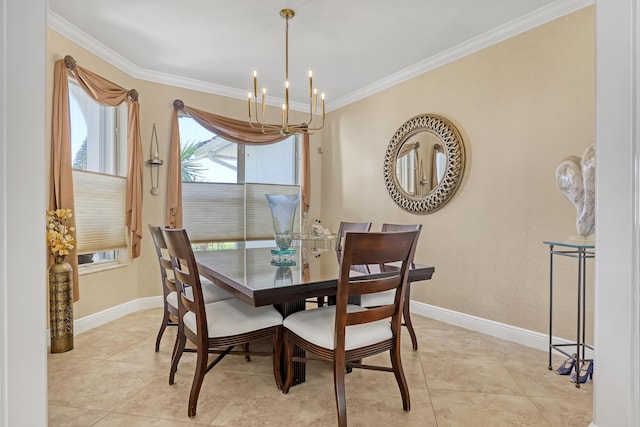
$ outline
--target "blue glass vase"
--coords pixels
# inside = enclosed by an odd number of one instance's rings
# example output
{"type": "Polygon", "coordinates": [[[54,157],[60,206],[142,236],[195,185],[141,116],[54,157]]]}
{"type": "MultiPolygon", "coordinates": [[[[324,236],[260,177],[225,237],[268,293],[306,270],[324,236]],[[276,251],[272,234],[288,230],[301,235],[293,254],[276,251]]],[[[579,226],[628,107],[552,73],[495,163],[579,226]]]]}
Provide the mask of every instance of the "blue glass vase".
{"type": "Polygon", "coordinates": [[[289,248],[293,239],[293,228],[296,211],[300,201],[301,196],[299,194],[295,195],[283,194],[265,194],[271,210],[273,221],[275,242],[279,250],[283,251],[289,248]]]}

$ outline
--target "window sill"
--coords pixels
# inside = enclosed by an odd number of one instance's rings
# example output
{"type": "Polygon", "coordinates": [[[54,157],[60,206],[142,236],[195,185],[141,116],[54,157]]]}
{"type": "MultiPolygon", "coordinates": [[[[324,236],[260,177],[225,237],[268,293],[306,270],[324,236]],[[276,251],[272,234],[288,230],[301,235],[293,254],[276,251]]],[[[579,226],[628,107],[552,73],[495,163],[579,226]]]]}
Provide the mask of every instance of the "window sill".
{"type": "Polygon", "coordinates": [[[116,262],[117,263],[104,263],[103,265],[79,266],[78,271],[78,275],[81,276],[96,273],[102,272],[115,269],[127,267],[129,264],[116,262]]]}

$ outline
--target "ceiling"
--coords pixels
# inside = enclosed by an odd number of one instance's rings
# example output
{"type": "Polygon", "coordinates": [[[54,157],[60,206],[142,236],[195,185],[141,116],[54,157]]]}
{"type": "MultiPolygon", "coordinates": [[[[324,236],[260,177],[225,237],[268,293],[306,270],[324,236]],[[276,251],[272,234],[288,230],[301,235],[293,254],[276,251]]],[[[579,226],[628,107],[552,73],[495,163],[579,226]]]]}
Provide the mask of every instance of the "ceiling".
{"type": "Polygon", "coordinates": [[[308,103],[308,69],[312,67],[314,85],[327,94],[327,111],[340,107],[495,43],[593,3],[593,0],[406,0],[393,2],[388,0],[246,0],[226,1],[204,0],[120,0],[98,1],[76,0],[49,0],[48,26],[136,78],[244,99],[252,85],[252,70],[257,70],[259,87],[267,86],[269,105],[280,105],[284,96],[285,62],[285,20],[279,16],[280,9],[289,8],[295,11],[296,17],[289,21],[289,73],[292,108],[303,110],[308,103]]]}

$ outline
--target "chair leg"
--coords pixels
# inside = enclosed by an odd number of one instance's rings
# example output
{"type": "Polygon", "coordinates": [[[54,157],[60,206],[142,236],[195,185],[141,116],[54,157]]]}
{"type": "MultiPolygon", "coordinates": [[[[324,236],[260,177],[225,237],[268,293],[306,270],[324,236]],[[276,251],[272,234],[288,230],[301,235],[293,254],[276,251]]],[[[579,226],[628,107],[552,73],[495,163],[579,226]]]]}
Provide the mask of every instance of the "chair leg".
{"type": "Polygon", "coordinates": [[[284,330],[284,346],[285,360],[286,378],[282,388],[283,393],[288,393],[294,379],[294,368],[293,361],[294,345],[288,338],[289,331],[284,330]]]}
{"type": "Polygon", "coordinates": [[[244,345],[243,343],[243,349],[245,356],[245,360],[246,362],[250,362],[251,361],[250,352],[250,345],[249,343],[245,343],[244,345]]]}
{"type": "Polygon", "coordinates": [[[404,323],[405,327],[406,326],[411,338],[413,351],[417,351],[418,347],[417,337],[414,329],[412,324],[411,317],[408,305],[407,305],[403,311],[404,323]]]}
{"type": "Polygon", "coordinates": [[[165,308],[162,323],[159,330],[156,341],[155,348],[155,352],[159,352],[160,345],[163,334],[169,322],[169,314],[167,310],[165,308]]]}
{"type": "Polygon", "coordinates": [[[336,354],[333,362],[334,376],[334,384],[338,422],[339,427],[347,427],[347,413],[345,391],[345,363],[344,354],[336,354]]]}
{"type": "Polygon", "coordinates": [[[282,358],[282,352],[283,342],[282,337],[283,333],[281,325],[276,328],[276,335],[274,339],[273,356],[273,367],[274,375],[278,389],[283,391],[283,384],[281,368],[282,358]]]}
{"type": "Polygon", "coordinates": [[[390,351],[391,362],[394,374],[400,390],[402,398],[403,404],[403,408],[406,412],[410,410],[410,398],[408,386],[405,378],[401,361],[400,349],[398,345],[395,345],[390,351]]]}
{"type": "Polygon", "coordinates": [[[208,352],[206,347],[202,345],[199,345],[197,351],[197,363],[189,399],[188,414],[189,417],[195,417],[198,399],[204,377],[207,371],[208,357],[208,352]]]}
{"type": "Polygon", "coordinates": [[[414,351],[417,351],[418,347],[417,337],[414,329],[412,324],[410,310],[410,285],[411,284],[407,283],[406,296],[404,302],[403,309],[403,313],[404,323],[410,335],[412,343],[412,347],[414,351]]]}
{"type": "Polygon", "coordinates": [[[184,351],[185,346],[186,342],[186,337],[184,333],[183,326],[182,324],[179,324],[175,342],[174,347],[171,364],[169,380],[169,384],[172,385],[174,382],[175,374],[177,370],[178,364],[184,351]]]}

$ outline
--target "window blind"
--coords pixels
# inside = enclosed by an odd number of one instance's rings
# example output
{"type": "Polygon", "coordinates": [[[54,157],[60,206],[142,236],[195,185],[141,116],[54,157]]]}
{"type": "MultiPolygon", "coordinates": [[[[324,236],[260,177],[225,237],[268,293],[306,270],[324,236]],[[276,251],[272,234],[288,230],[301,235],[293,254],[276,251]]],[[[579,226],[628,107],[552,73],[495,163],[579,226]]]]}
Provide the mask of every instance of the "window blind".
{"type": "Polygon", "coordinates": [[[75,200],[75,213],[77,250],[78,254],[92,253],[118,249],[127,247],[125,224],[125,209],[126,179],[122,177],[77,170],[73,170],[73,176],[75,200]]]}
{"type": "Polygon", "coordinates": [[[183,226],[187,231],[191,242],[229,241],[244,240],[244,219],[243,215],[244,209],[244,189],[243,184],[186,182],[182,186],[183,208],[183,226]]]}
{"type": "MultiPolygon", "coordinates": [[[[273,239],[273,224],[270,210],[265,194],[300,194],[300,186],[290,185],[211,183],[194,182],[182,182],[183,208],[183,226],[188,231],[191,242],[214,242],[273,239]]],[[[296,213],[294,232],[300,231],[301,216],[300,208],[296,213]]]]}

